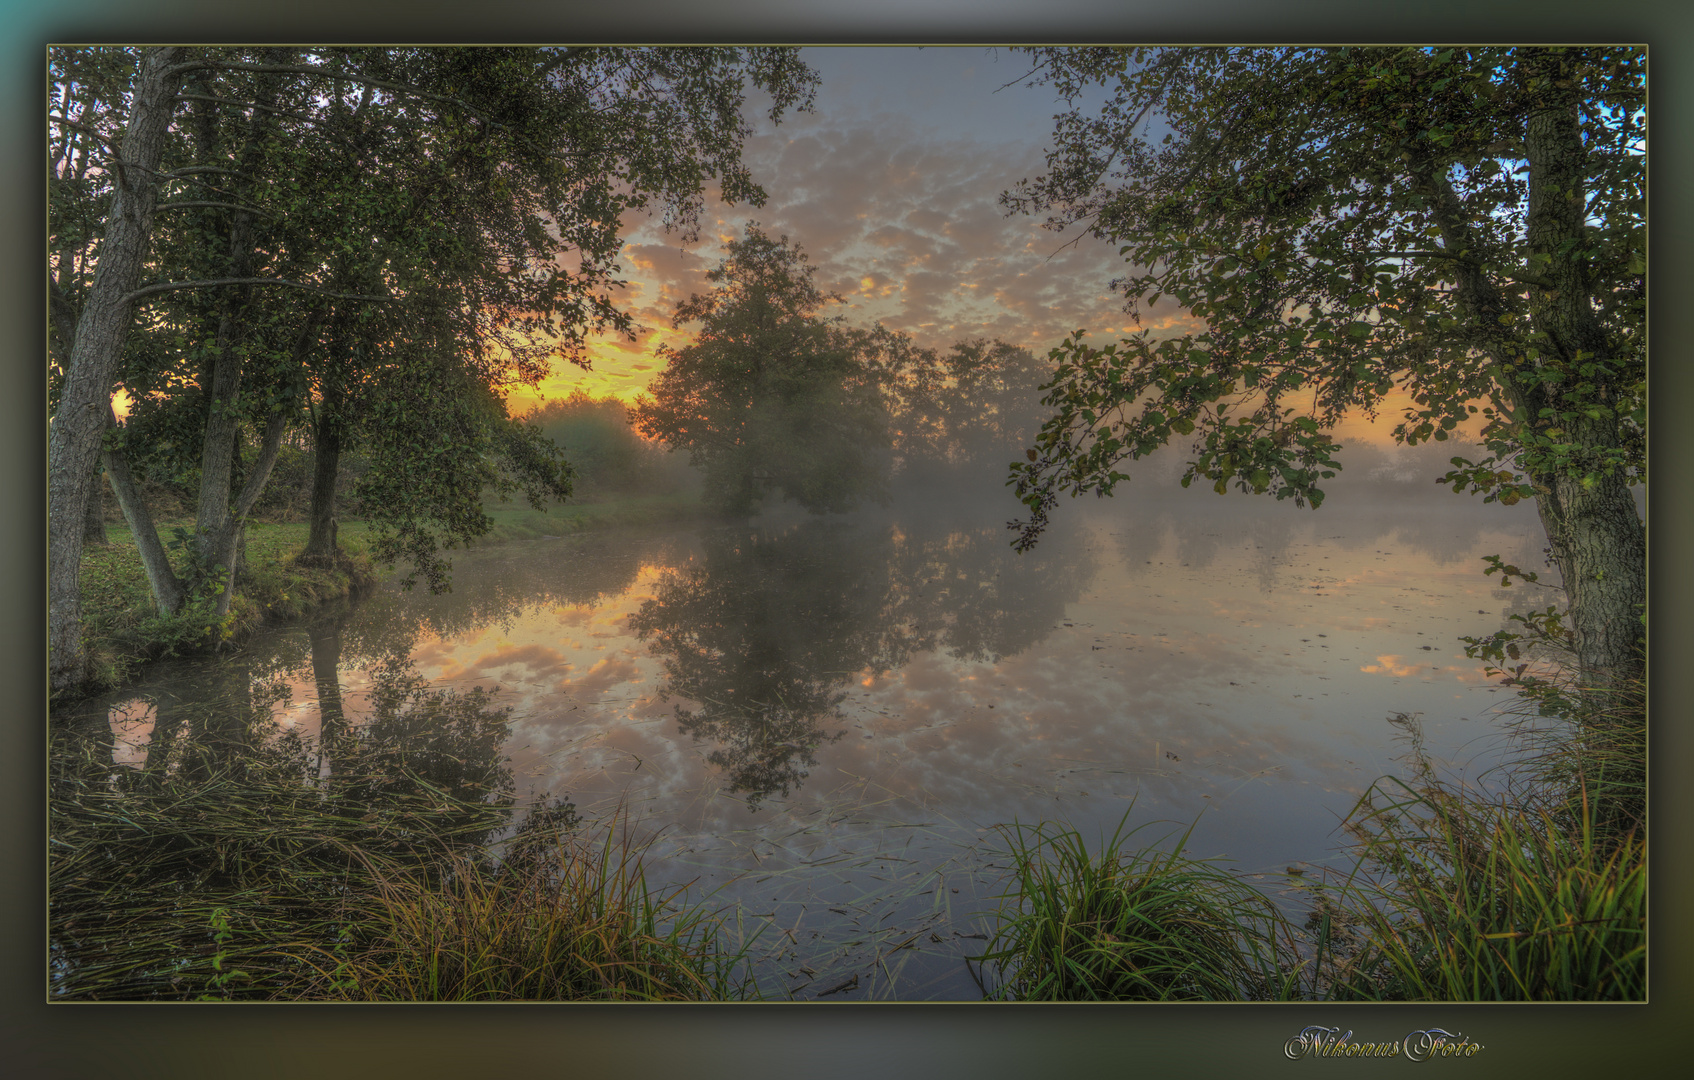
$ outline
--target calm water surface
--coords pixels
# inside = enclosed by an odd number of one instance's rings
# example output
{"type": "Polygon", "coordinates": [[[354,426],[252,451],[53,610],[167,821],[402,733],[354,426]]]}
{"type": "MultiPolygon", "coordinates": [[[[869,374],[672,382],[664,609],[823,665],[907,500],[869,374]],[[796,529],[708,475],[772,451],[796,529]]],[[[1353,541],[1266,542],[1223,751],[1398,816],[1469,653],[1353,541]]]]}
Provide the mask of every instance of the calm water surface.
{"type": "Polygon", "coordinates": [[[1194,828],[1187,847],[1277,892],[1295,884],[1287,870],[1350,866],[1336,824],[1373,779],[1406,771],[1404,730],[1388,717],[1417,716],[1430,752],[1473,775],[1495,760],[1500,741],[1489,711],[1505,701],[1457,640],[1501,628],[1507,614],[1550,602],[1519,585],[1504,591],[1480,573],[1483,554],[1540,567],[1543,541],[1532,507],[1483,506],[1427,484],[1380,478],[1318,510],[1146,484],[1115,499],[1071,506],[1030,555],[1010,551],[1011,502],[979,509],[935,499],[840,519],[773,513],[744,526],[676,527],[546,539],[457,555],[450,595],[385,590],[357,605],[259,636],[233,663],[157,665],[140,685],[90,705],[88,720],[110,734],[114,762],[140,767],[171,716],[237,692],[267,708],[275,731],[315,741],[328,721],[358,729],[383,674],[406,668],[439,689],[499,688],[491,703],[511,710],[494,766],[519,799],[565,795],[591,818],[625,808],[638,833],[655,835],[647,876],[738,907],[765,993],[830,999],[977,999],[981,993],[964,958],[982,950],[1005,875],[998,824],[1065,821],[1092,838],[1127,821],[1147,843],[1194,828]]]}

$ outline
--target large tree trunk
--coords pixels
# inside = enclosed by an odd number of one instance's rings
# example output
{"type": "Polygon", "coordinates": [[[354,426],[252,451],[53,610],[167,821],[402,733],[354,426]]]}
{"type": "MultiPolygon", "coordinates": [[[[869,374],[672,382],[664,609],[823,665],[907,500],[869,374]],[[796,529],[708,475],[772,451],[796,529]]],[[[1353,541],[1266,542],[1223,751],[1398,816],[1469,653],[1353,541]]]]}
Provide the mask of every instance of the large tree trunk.
{"type": "Polygon", "coordinates": [[[1644,604],[1646,583],[1645,531],[1633,498],[1623,478],[1614,472],[1603,476],[1591,487],[1585,487],[1579,478],[1565,473],[1539,479],[1548,492],[1537,497],[1537,506],[1569,603],[1569,623],[1584,685],[1596,689],[1624,688],[1643,673],[1644,604]]]}
{"type": "Polygon", "coordinates": [[[309,538],[300,558],[303,563],[333,564],[341,556],[337,540],[338,526],[335,507],[341,449],[340,424],[327,410],[317,423],[314,444],[314,473],[311,497],[309,538]]]}
{"type": "MultiPolygon", "coordinates": [[[[259,457],[239,497],[232,496],[239,443],[242,360],[240,345],[250,331],[248,307],[251,287],[232,287],[225,297],[219,320],[209,377],[202,376],[207,403],[196,528],[200,571],[208,581],[220,579],[217,615],[227,614],[232,599],[246,516],[268,479],[279,451],[287,417],[280,411],[271,413],[259,457]]],[[[239,171],[250,177],[258,171],[259,160],[276,125],[275,112],[269,108],[281,83],[275,77],[265,82],[238,158],[239,171]]],[[[227,277],[250,277],[256,241],[253,214],[243,208],[233,212],[228,240],[227,277]]],[[[295,350],[298,360],[319,319],[315,311],[307,317],[304,333],[295,350]]],[[[215,132],[202,140],[214,146],[215,132]]]]}
{"type": "Polygon", "coordinates": [[[106,528],[104,493],[105,484],[98,474],[92,483],[86,511],[83,538],[84,545],[107,545],[109,541],[106,528]]]}
{"type": "MultiPolygon", "coordinates": [[[[1623,685],[1641,674],[1646,590],[1645,532],[1624,474],[1604,461],[1604,448],[1622,445],[1620,420],[1608,407],[1618,401],[1603,373],[1590,380],[1571,377],[1549,386],[1544,382],[1524,396],[1559,411],[1564,441],[1573,447],[1570,466],[1534,478],[1542,490],[1537,504],[1569,601],[1573,642],[1585,685],[1603,689],[1623,685]],[[1566,398],[1565,385],[1589,382],[1596,387],[1580,399],[1566,398]],[[1598,404],[1598,417],[1587,411],[1598,404]]],[[[1545,282],[1529,289],[1529,307],[1540,338],[1534,346],[1544,358],[1573,374],[1584,362],[1617,365],[1617,357],[1591,301],[1583,258],[1588,170],[1578,117],[1579,75],[1571,69],[1568,55],[1555,50],[1525,50],[1524,72],[1539,98],[1526,121],[1525,153],[1531,169],[1526,228],[1532,261],[1545,259],[1545,282]]]]}
{"type": "Polygon", "coordinates": [[[54,690],[71,686],[85,679],[86,662],[80,639],[80,568],[84,519],[107,418],[118,359],[131,324],[131,294],[137,286],[149,246],[157,189],[157,173],[173,112],[178,75],[170,70],[183,51],[178,47],[150,48],[142,57],[134,89],[132,105],[119,157],[112,160],[115,187],[95,275],[71,347],[62,397],[49,433],[49,681],[54,690]]]}
{"type": "MultiPolygon", "coordinates": [[[[218,570],[233,571],[233,546],[238,525],[230,511],[240,426],[239,406],[243,363],[237,344],[244,322],[241,311],[248,289],[242,287],[227,297],[219,323],[208,385],[204,389],[208,404],[204,433],[196,527],[200,572],[211,578],[218,570]]],[[[239,210],[229,240],[228,277],[250,277],[253,240],[252,215],[239,210]]],[[[222,585],[225,608],[233,580],[227,576],[222,585]]]]}

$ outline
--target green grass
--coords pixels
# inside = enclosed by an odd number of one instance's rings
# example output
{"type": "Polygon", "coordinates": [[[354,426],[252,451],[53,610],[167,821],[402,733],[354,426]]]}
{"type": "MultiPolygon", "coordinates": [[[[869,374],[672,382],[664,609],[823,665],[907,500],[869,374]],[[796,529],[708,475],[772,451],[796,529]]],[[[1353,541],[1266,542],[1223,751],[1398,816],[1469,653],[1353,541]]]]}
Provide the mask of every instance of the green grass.
{"type": "Polygon", "coordinates": [[[658,897],[649,891],[640,865],[640,849],[628,839],[626,821],[603,825],[601,839],[562,833],[547,848],[546,856],[493,865],[463,857],[454,860],[442,881],[419,875],[376,875],[378,890],[360,933],[365,940],[356,959],[327,971],[323,997],[379,1001],[684,1001],[737,999],[751,992],[734,978],[746,950],[724,949],[720,914],[680,903],[680,892],[658,897]]]}
{"type": "Polygon", "coordinates": [[[1253,998],[1362,1001],[1642,1001],[1647,997],[1647,842],[1645,837],[1644,730],[1638,695],[1620,694],[1604,719],[1589,715],[1581,725],[1541,725],[1531,735],[1501,790],[1487,793],[1442,780],[1422,754],[1412,718],[1402,718],[1413,738],[1412,779],[1385,778],[1371,787],[1346,818],[1357,866],[1344,879],[1309,882],[1309,917],[1298,931],[1262,893],[1175,850],[1125,850],[1123,828],[1093,854],[1076,831],[1061,825],[1008,828],[1015,879],[985,961],[1000,977],[990,996],[1023,1000],[1236,1000],[1253,998]]]}
{"type": "Polygon", "coordinates": [[[1378,780],[1346,820],[1360,857],[1357,871],[1334,891],[1351,916],[1344,956],[1322,975],[1335,998],[1378,1000],[1510,1001],[1638,1001],[1646,998],[1647,843],[1645,833],[1645,738],[1638,693],[1617,696],[1604,717],[1588,716],[1581,725],[1543,725],[1528,733],[1527,753],[1503,790],[1489,795],[1438,778],[1414,742],[1414,778],[1378,780]]]}
{"type": "MultiPolygon", "coordinates": [[[[121,684],[131,678],[139,665],[151,660],[198,653],[240,639],[265,622],[296,618],[320,603],[354,594],[375,580],[375,573],[363,545],[364,526],[355,524],[341,530],[348,561],[338,567],[302,567],[292,559],[305,546],[306,524],[274,525],[256,522],[249,525],[247,537],[247,574],[239,579],[227,620],[219,622],[209,600],[192,601],[180,614],[168,615],[158,612],[129,529],[109,527],[109,544],[84,547],[80,584],[83,642],[90,659],[91,676],[80,692],[91,692],[121,684]]],[[[179,578],[188,572],[186,552],[170,552],[179,578]]],[[[167,536],[173,522],[160,527],[167,536]]]]}
{"type": "Polygon", "coordinates": [[[1283,921],[1269,899],[1230,875],[1182,854],[1187,835],[1168,852],[1153,844],[1131,852],[1124,844],[1145,825],[1125,833],[1128,815],[1115,833],[1093,853],[1077,830],[1050,824],[1005,827],[1015,882],[1002,911],[1000,925],[981,960],[996,979],[987,996],[1019,1001],[1232,1000],[1287,996],[1291,947],[1283,921]]]}
{"type": "Polygon", "coordinates": [[[234,756],[208,738],[178,746],[169,763],[146,771],[112,766],[98,743],[62,733],[53,740],[49,811],[49,936],[53,999],[87,1001],[227,1000],[698,1000],[736,995],[744,989],[731,978],[741,956],[720,947],[717,913],[649,894],[640,872],[641,849],[616,822],[583,825],[568,809],[535,815],[499,863],[486,847],[511,821],[510,801],[456,798],[413,768],[405,750],[344,757],[342,773],[320,779],[300,745],[245,746],[234,756]]]}
{"type": "Polygon", "coordinates": [[[651,495],[611,494],[588,501],[557,504],[539,512],[524,504],[491,506],[486,511],[495,523],[493,529],[479,544],[562,535],[602,528],[649,525],[694,518],[706,513],[696,494],[688,491],[651,495]]]}
{"type": "MultiPolygon", "coordinates": [[[[108,525],[109,544],[86,546],[83,555],[81,583],[84,646],[90,658],[90,679],[73,693],[95,692],[126,683],[141,664],[157,659],[198,654],[241,639],[261,625],[297,618],[318,605],[359,592],[379,578],[369,553],[370,528],[364,521],[342,521],[337,540],[350,558],[340,566],[300,566],[294,560],[305,545],[310,530],[306,522],[249,522],[246,539],[247,573],[238,579],[228,621],[219,624],[205,600],[176,615],[161,615],[156,609],[132,535],[125,525],[108,525]]],[[[542,513],[524,505],[501,504],[488,509],[494,528],[476,544],[487,545],[614,527],[647,525],[690,518],[702,512],[697,498],[686,492],[651,496],[611,496],[598,501],[555,506],[542,513]]],[[[181,550],[170,553],[179,578],[187,573],[187,554],[181,550]]],[[[169,536],[176,527],[192,528],[192,521],[161,522],[160,535],[169,536]]]]}

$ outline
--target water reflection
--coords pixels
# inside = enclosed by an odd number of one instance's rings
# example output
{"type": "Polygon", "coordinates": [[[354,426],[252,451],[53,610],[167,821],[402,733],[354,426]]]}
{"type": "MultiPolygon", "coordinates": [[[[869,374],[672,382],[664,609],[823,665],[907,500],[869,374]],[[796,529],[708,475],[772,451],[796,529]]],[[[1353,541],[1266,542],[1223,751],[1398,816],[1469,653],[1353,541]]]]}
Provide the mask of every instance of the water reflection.
{"type": "Polygon", "coordinates": [[[261,636],[256,645],[217,661],[169,671],[166,682],[134,688],[116,701],[98,701],[62,733],[79,758],[128,767],[106,775],[118,791],[156,790],[167,777],[172,783],[273,781],[291,777],[324,813],[356,816],[386,813],[396,806],[430,803],[444,832],[467,844],[486,843],[504,829],[516,788],[504,747],[509,735],[510,708],[495,705],[493,689],[454,690],[431,687],[405,651],[391,651],[392,635],[351,633],[353,610],[343,606],[293,632],[261,636]],[[308,686],[316,695],[303,706],[316,714],[308,722],[291,703],[296,692],[308,686]],[[347,704],[349,675],[359,678],[358,708],[347,704]],[[382,650],[371,655],[362,648],[380,643],[382,650]]]}
{"type": "Polygon", "coordinates": [[[772,918],[807,942],[820,991],[881,960],[868,926],[904,947],[902,993],[971,998],[958,937],[1003,885],[980,844],[996,822],[1054,820],[1109,834],[1133,799],[1137,821],[1197,822],[1190,848],[1258,874],[1338,858],[1337,821],[1367,784],[1398,769],[1387,715],[1422,713],[1432,753],[1462,756],[1482,732],[1491,688],[1457,639],[1493,631],[1510,612],[1546,602],[1521,584],[1505,591],[1479,573],[1483,553],[1535,567],[1540,532],[1531,506],[1485,507],[1426,482],[1406,483],[1386,456],[1318,511],[1137,481],[1113,500],[1080,502],[1033,553],[1015,555],[1002,524],[1017,511],[936,498],[846,520],[767,516],[747,526],[633,530],[509,544],[460,556],[452,594],[383,592],[357,607],[257,637],[238,661],[159,668],[138,688],[98,706],[107,757],[141,771],[189,767],[183,746],[213,743],[256,759],[298,744],[301,783],[329,785],[356,816],[397,801],[423,809],[436,789],[502,809],[557,790],[592,816],[619,805],[664,837],[648,864],[655,884],[687,882],[772,918]]]}
{"type": "Polygon", "coordinates": [[[1050,631],[1093,574],[1092,559],[1075,544],[1060,543],[1018,563],[996,528],[961,529],[921,521],[847,526],[817,520],[786,528],[720,531],[705,537],[701,558],[661,572],[653,595],[629,621],[629,627],[661,660],[665,677],[661,697],[687,699],[674,710],[682,733],[715,746],[706,759],[727,774],[730,792],[745,794],[751,811],[769,794],[789,795],[810,774],[819,746],[842,737],[844,688],[907,664],[916,653],[940,649],[957,658],[995,662],[1027,647],[1050,631]]]}

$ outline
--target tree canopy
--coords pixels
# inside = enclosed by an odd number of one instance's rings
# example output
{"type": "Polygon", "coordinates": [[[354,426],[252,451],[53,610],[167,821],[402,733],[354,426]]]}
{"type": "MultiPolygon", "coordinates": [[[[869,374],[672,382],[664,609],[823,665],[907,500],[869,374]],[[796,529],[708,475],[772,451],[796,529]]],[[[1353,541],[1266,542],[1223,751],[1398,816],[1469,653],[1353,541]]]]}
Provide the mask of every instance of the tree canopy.
{"type": "Polygon", "coordinates": [[[846,511],[866,497],[884,498],[889,464],[887,417],[876,374],[865,362],[854,335],[819,313],[841,298],[818,291],[804,253],[785,236],[774,240],[750,223],[743,237],[730,241],[725,259],[706,276],[717,288],[678,305],[675,324],[701,323],[693,342],[680,349],[660,349],[668,364],[634,411],[641,432],[689,453],[691,463],[704,469],[707,501],[725,513],[750,514],[770,491],[818,513],[846,511]]]}
{"type": "Polygon", "coordinates": [[[1184,478],[1318,505],[1339,464],[1333,427],[1347,411],[1400,408],[1399,440],[1444,440],[1473,417],[1488,454],[1475,462],[1455,456],[1445,482],[1507,504],[1534,497],[1569,598],[1573,643],[1588,676],[1601,681],[1636,669],[1645,595],[1645,534],[1628,487],[1645,481],[1645,53],[1640,48],[1481,48],[1230,48],[1037,50],[1033,79],[1056,87],[1074,107],[1058,117],[1046,173],[1002,195],[1009,212],[1047,213],[1050,227],[1079,226],[1118,245],[1130,268],[1118,285],[1138,321],[1165,297],[1181,309],[1175,327],[1095,348],[1078,331],[1051,354],[1058,365],[1046,401],[1055,410],[1013,475],[1028,512],[1017,544],[1035,544],[1060,493],[1110,493],[1126,475],[1119,466],[1182,439],[1193,452],[1184,478]],[[1102,107],[1077,105],[1092,86],[1107,90],[1102,107]]]}
{"type": "MultiPolygon", "coordinates": [[[[480,481],[505,479],[538,492],[562,491],[559,463],[504,414],[505,388],[540,381],[556,358],[579,360],[586,333],[631,325],[614,301],[624,214],[651,213],[691,236],[710,181],[728,201],[763,201],[739,154],[750,128],[741,108],[749,85],[769,93],[771,119],[809,103],[816,76],[787,49],[75,48],[53,50],[50,125],[50,251],[55,409],[50,439],[50,632],[55,686],[79,679],[76,539],[97,459],[125,447],[101,444],[112,391],[122,385],[182,460],[199,459],[198,555],[207,580],[226,589],[243,518],[262,488],[286,427],[309,422],[321,447],[354,437],[374,448],[368,505],[379,509],[380,554],[408,558],[438,586],[447,568],[434,552],[487,530],[480,481]],[[241,461],[242,431],[262,431],[258,458],[241,461]]],[[[149,563],[167,610],[182,601],[161,551],[149,563]]]]}

